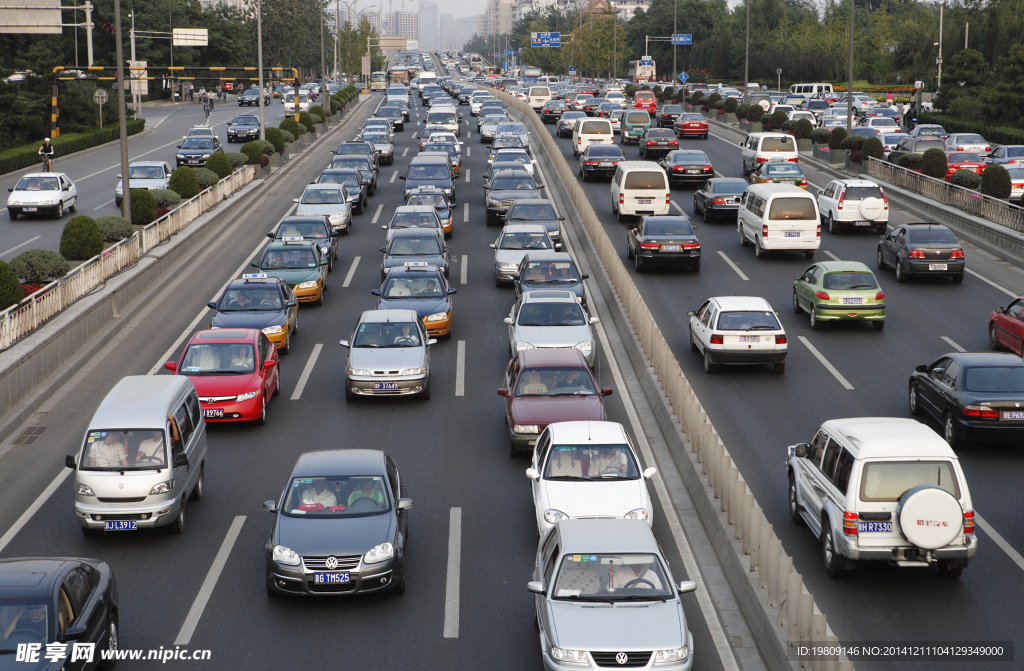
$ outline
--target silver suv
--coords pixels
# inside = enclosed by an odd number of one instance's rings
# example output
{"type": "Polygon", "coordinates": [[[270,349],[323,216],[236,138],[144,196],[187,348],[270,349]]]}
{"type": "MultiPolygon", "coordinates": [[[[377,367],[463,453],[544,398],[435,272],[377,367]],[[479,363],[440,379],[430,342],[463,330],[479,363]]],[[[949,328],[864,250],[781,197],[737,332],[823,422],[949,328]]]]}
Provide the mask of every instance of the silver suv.
{"type": "Polygon", "coordinates": [[[817,189],[817,201],[822,222],[832,234],[838,233],[841,228],[854,227],[870,227],[881,233],[886,232],[889,215],[887,200],[881,186],[871,180],[857,179],[838,179],[830,182],[825,189],[817,189]]]}

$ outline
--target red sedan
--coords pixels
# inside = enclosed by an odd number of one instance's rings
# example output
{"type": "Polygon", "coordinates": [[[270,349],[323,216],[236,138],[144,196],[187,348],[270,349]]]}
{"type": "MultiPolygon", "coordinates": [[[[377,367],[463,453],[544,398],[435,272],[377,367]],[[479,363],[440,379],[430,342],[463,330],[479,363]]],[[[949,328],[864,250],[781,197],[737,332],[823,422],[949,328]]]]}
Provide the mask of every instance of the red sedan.
{"type": "Polygon", "coordinates": [[[696,113],[683,113],[678,116],[673,124],[673,130],[678,138],[689,136],[700,137],[707,139],[709,130],[708,123],[702,114],[696,113]]]}
{"type": "Polygon", "coordinates": [[[450,132],[446,127],[438,125],[429,125],[422,132],[418,147],[422,152],[427,143],[431,134],[436,133],[450,132]]]}
{"type": "Polygon", "coordinates": [[[603,421],[606,416],[602,397],[612,394],[612,390],[599,388],[582,352],[574,348],[523,349],[510,361],[505,374],[505,386],[497,392],[505,398],[505,415],[511,442],[510,453],[513,457],[532,449],[539,435],[550,423],[565,421],[603,421]]]}
{"type": "Polygon", "coordinates": [[[962,169],[970,170],[981,176],[986,166],[983,160],[977,153],[969,152],[946,152],[948,170],[945,179],[948,183],[951,175],[957,170],[962,169]]]}
{"type": "Polygon", "coordinates": [[[195,386],[199,396],[206,422],[251,421],[263,426],[266,418],[266,406],[269,396],[279,394],[280,370],[277,349],[261,331],[253,329],[217,329],[199,331],[191,338],[178,362],[168,361],[164,367],[176,374],[187,376],[195,386]]]}
{"type": "Polygon", "coordinates": [[[989,324],[989,340],[991,348],[997,350],[1004,348],[1023,356],[1022,342],[1024,342],[1024,316],[1022,312],[1024,308],[1024,298],[1016,298],[1006,308],[994,310],[991,314],[989,324]]]}

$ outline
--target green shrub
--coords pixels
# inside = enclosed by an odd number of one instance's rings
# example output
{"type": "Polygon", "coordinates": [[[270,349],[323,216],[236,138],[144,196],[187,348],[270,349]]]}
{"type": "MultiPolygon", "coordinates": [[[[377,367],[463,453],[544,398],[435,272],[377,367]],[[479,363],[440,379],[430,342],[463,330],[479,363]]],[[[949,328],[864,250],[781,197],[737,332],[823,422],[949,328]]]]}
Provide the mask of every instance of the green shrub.
{"type": "Polygon", "coordinates": [[[285,130],[281,131],[285,143],[295,142],[296,136],[292,132],[285,130]]]}
{"type": "Polygon", "coordinates": [[[262,165],[263,152],[261,146],[255,142],[251,141],[244,144],[241,148],[241,152],[247,156],[248,164],[255,165],[262,165]]]}
{"type": "Polygon", "coordinates": [[[719,100],[712,103],[710,104],[710,108],[715,110],[719,110],[723,109],[724,102],[723,100],[719,100]]]}
{"type": "Polygon", "coordinates": [[[639,87],[633,84],[631,84],[626,86],[624,93],[627,97],[632,97],[639,89],[639,87]]]}
{"type": "Polygon", "coordinates": [[[981,177],[980,188],[981,193],[995,198],[1004,199],[1008,199],[1012,188],[1011,179],[1007,171],[1003,166],[994,164],[986,167],[981,177]]]}
{"type": "Polygon", "coordinates": [[[899,157],[898,162],[899,167],[902,167],[909,170],[921,170],[921,165],[922,155],[918,153],[909,153],[899,157]]]}
{"type": "Polygon", "coordinates": [[[922,156],[921,169],[922,174],[935,178],[941,179],[945,179],[948,173],[947,159],[943,151],[937,148],[932,148],[925,151],[922,156]]]}
{"type": "Polygon", "coordinates": [[[814,128],[808,119],[798,119],[794,125],[793,132],[794,137],[798,139],[806,139],[810,138],[814,128]]]}
{"type": "Polygon", "coordinates": [[[840,127],[838,127],[831,130],[829,134],[828,143],[831,150],[839,150],[843,141],[847,137],[847,133],[845,129],[840,127]]]}
{"type": "Polygon", "coordinates": [[[330,101],[331,111],[331,116],[335,115],[339,112],[341,108],[341,104],[337,100],[336,98],[332,97],[330,101]]]}
{"type": "Polygon", "coordinates": [[[144,226],[153,222],[157,217],[157,211],[158,207],[155,197],[146,189],[131,189],[131,221],[133,225],[140,226],[144,226]]]}
{"type": "Polygon", "coordinates": [[[17,276],[27,283],[36,284],[44,284],[63,277],[70,271],[70,264],[63,256],[51,250],[43,249],[31,249],[16,255],[10,264],[17,276]]]}
{"type": "Polygon", "coordinates": [[[729,97],[724,101],[722,109],[728,114],[735,114],[737,110],[739,104],[737,100],[733,97],[729,97]]]}
{"type": "Polygon", "coordinates": [[[182,199],[186,200],[192,198],[198,194],[200,190],[199,184],[195,174],[194,169],[187,166],[183,166],[175,169],[172,174],[168,186],[169,190],[176,192],[182,199]]]}
{"type": "Polygon", "coordinates": [[[829,130],[822,128],[816,128],[811,132],[810,137],[813,144],[825,144],[828,142],[830,133],[829,130]]]}
{"type": "Polygon", "coordinates": [[[746,103],[741,103],[737,105],[735,113],[738,120],[743,120],[747,119],[748,113],[750,109],[750,105],[746,103]]]}
{"type": "Polygon", "coordinates": [[[918,124],[941,124],[947,133],[978,133],[989,142],[995,144],[1024,144],[1024,128],[1015,128],[1003,126],[996,126],[955,117],[951,115],[933,114],[922,114],[918,113],[918,124]]]}
{"type": "Polygon", "coordinates": [[[312,132],[313,128],[313,121],[311,116],[309,112],[300,112],[299,117],[299,124],[305,127],[306,131],[304,132],[312,132]]]}
{"type": "Polygon", "coordinates": [[[272,143],[276,152],[283,153],[285,148],[285,141],[282,130],[271,127],[266,129],[265,134],[266,140],[272,143]]]}
{"type": "MultiPolygon", "coordinates": [[[[126,219],[116,216],[104,216],[96,218],[95,221],[102,235],[105,242],[114,242],[131,237],[133,230],[131,223],[126,219]]],[[[134,207],[135,199],[133,193],[132,202],[134,207]]]]}
{"type": "Polygon", "coordinates": [[[248,163],[248,158],[244,153],[238,152],[225,152],[224,154],[230,162],[233,170],[236,170],[248,163]]]}
{"type": "Polygon", "coordinates": [[[787,114],[781,110],[776,110],[770,117],[770,124],[773,129],[781,129],[788,120],[787,114]]]}
{"type": "Polygon", "coordinates": [[[78,215],[68,221],[63,230],[59,248],[61,256],[69,260],[87,260],[100,253],[103,248],[103,237],[95,221],[90,217],[83,215],[78,215]]]}
{"type": "Polygon", "coordinates": [[[963,169],[959,169],[950,174],[949,182],[954,185],[974,190],[978,189],[982,181],[982,176],[978,174],[973,170],[963,169]]]}
{"type": "Polygon", "coordinates": [[[181,202],[182,198],[178,193],[169,189],[157,189],[150,192],[156,200],[157,206],[159,208],[171,209],[175,207],[181,202]]]}
{"type": "Polygon", "coordinates": [[[263,154],[267,156],[272,155],[275,151],[275,147],[273,143],[267,140],[253,140],[260,148],[263,154]]]}
{"type": "Polygon", "coordinates": [[[861,151],[866,139],[862,136],[856,135],[852,135],[843,139],[840,144],[840,149],[848,149],[852,151],[861,151]]]}
{"type": "Polygon", "coordinates": [[[220,179],[216,173],[206,168],[195,168],[195,173],[200,189],[205,190],[215,186],[220,179]]]}
{"type": "Polygon", "coordinates": [[[752,123],[760,122],[764,118],[765,110],[761,106],[756,104],[752,104],[747,114],[747,119],[752,123]]]}
{"type": "Polygon", "coordinates": [[[706,103],[710,106],[716,102],[722,99],[721,95],[716,92],[709,95],[706,103]]]}
{"type": "Polygon", "coordinates": [[[656,85],[652,90],[652,92],[656,95],[662,94],[663,93],[663,89],[660,85],[656,85]]]}
{"type": "Polygon", "coordinates": [[[24,293],[17,274],[10,264],[0,260],[0,310],[4,310],[11,306],[19,303],[22,299],[24,293]]]}
{"type": "Polygon", "coordinates": [[[293,140],[302,135],[305,131],[301,128],[299,123],[293,118],[290,117],[283,120],[279,125],[279,129],[284,132],[290,132],[293,136],[293,140]]]}
{"type": "MultiPolygon", "coordinates": [[[[119,127],[115,124],[101,129],[95,129],[81,133],[67,133],[54,138],[51,143],[55,152],[55,159],[102,144],[118,140],[119,136],[119,127]]],[[[29,145],[7,149],[0,152],[0,175],[26,168],[40,165],[41,161],[37,151],[43,142],[36,142],[29,145]]],[[[128,119],[127,124],[127,134],[132,135],[142,132],[145,126],[145,119],[128,119]]],[[[47,116],[50,108],[47,104],[47,116]]]]}
{"type": "Polygon", "coordinates": [[[319,105],[315,105],[310,107],[309,112],[311,115],[320,117],[322,119],[326,119],[328,115],[324,107],[319,105]]]}
{"type": "Polygon", "coordinates": [[[983,112],[984,108],[977,99],[969,96],[957,98],[950,102],[946,112],[951,116],[966,121],[980,124],[983,120],[983,112]]]}
{"type": "Polygon", "coordinates": [[[224,152],[218,152],[211,155],[207,161],[205,167],[217,174],[219,178],[225,178],[233,172],[232,161],[224,152]]]}
{"type": "Polygon", "coordinates": [[[692,94],[688,100],[692,105],[702,105],[705,103],[703,91],[697,91],[692,94]]]}
{"type": "Polygon", "coordinates": [[[880,160],[884,157],[884,147],[881,141],[877,138],[867,138],[863,144],[861,150],[861,152],[865,158],[870,157],[880,160]]]}

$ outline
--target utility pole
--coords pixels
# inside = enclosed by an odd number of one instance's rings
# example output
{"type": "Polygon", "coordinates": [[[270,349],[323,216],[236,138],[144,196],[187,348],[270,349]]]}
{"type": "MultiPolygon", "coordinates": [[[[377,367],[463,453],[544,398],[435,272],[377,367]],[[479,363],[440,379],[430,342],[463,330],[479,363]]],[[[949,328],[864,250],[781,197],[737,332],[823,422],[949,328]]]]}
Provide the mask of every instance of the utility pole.
{"type": "MultiPolygon", "coordinates": [[[[321,103],[327,102],[326,112],[329,114],[331,106],[328,99],[326,82],[325,77],[326,67],[324,37],[324,24],[325,20],[324,15],[323,2],[320,2],[320,15],[321,13],[320,26],[321,58],[321,88],[320,92],[321,96],[321,103]]],[[[327,122],[327,118],[323,121],[327,122]]]]}
{"type": "Polygon", "coordinates": [[[673,53],[673,63],[672,78],[673,86],[675,83],[675,78],[677,74],[677,48],[675,35],[677,34],[677,6],[678,0],[673,0],[673,31],[672,35],[673,53]]]}
{"type": "Polygon", "coordinates": [[[848,74],[847,108],[848,113],[847,118],[847,135],[851,133],[853,125],[853,95],[854,39],[854,16],[855,0],[851,0],[850,26],[849,29],[849,51],[848,74]]]}
{"type": "Polygon", "coordinates": [[[88,1],[84,3],[86,24],[87,32],[86,31],[87,47],[87,62],[89,66],[93,66],[93,34],[92,13],[93,5],[88,1]]]}
{"type": "Polygon", "coordinates": [[[938,48],[939,48],[937,62],[938,69],[937,70],[937,82],[936,91],[941,87],[942,48],[943,16],[944,4],[940,6],[940,26],[938,48]]]}
{"type": "Polygon", "coordinates": [[[131,222],[131,202],[129,182],[125,94],[124,89],[124,68],[120,0],[114,0],[116,48],[117,77],[120,141],[121,167],[122,173],[122,213],[125,219],[131,222]]]}
{"type": "Polygon", "coordinates": [[[746,27],[745,50],[744,77],[744,83],[743,100],[745,103],[749,101],[749,55],[750,33],[750,0],[746,0],[746,27]]]}
{"type": "Polygon", "coordinates": [[[257,21],[258,43],[259,90],[260,129],[260,139],[265,140],[264,90],[263,71],[262,36],[262,0],[258,0],[257,5],[257,21]]]}
{"type": "Polygon", "coordinates": [[[969,26],[969,22],[968,22],[966,23],[965,24],[965,36],[964,49],[967,50],[968,48],[968,38],[969,26]]]}

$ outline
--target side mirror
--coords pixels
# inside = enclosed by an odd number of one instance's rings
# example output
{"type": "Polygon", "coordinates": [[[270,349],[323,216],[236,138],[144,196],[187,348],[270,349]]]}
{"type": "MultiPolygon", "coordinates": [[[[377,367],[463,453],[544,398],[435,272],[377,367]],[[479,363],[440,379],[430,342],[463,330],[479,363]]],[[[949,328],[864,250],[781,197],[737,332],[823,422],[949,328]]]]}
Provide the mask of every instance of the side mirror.
{"type": "Polygon", "coordinates": [[[122,179],[122,174],[117,174],[116,177],[118,179],[122,179]]]}
{"type": "Polygon", "coordinates": [[[928,371],[927,365],[923,364],[919,365],[917,365],[914,370],[917,372],[923,373],[927,373],[928,371]]]}
{"type": "Polygon", "coordinates": [[[803,278],[803,276],[794,276],[794,279],[798,281],[802,280],[803,278]]]}
{"type": "Polygon", "coordinates": [[[177,145],[176,144],[177,148],[181,148],[183,146],[181,145],[177,145]]]}
{"type": "Polygon", "coordinates": [[[584,273],[584,274],[581,275],[581,280],[585,280],[589,279],[589,274],[584,273]]]}
{"type": "Polygon", "coordinates": [[[492,249],[496,249],[496,244],[494,243],[490,243],[489,246],[492,249]]]}
{"type": "Polygon", "coordinates": [[[536,481],[540,479],[540,473],[536,469],[532,468],[528,468],[526,471],[526,475],[532,480],[536,481]]]}
{"type": "Polygon", "coordinates": [[[259,268],[259,263],[258,261],[254,261],[250,263],[250,266],[259,268]]]}
{"type": "Polygon", "coordinates": [[[511,395],[509,395],[509,390],[506,388],[500,388],[497,393],[500,396],[507,398],[511,395]]]}
{"type": "Polygon", "coordinates": [[[270,359],[267,359],[264,363],[263,368],[266,370],[271,370],[276,365],[274,361],[270,359]]]}
{"type": "Polygon", "coordinates": [[[507,324],[508,325],[513,325],[514,321],[512,317],[508,317],[504,318],[503,323],[507,324]]]}
{"type": "Polygon", "coordinates": [[[538,185],[536,188],[539,190],[546,188],[546,186],[544,185],[538,185]]]}
{"type": "Polygon", "coordinates": [[[649,467],[643,471],[642,475],[645,479],[649,479],[658,472],[655,467],[649,467]]]}
{"type": "Polygon", "coordinates": [[[298,306],[297,305],[297,301],[295,300],[289,300],[285,302],[286,307],[290,308],[298,306]]]}
{"type": "Polygon", "coordinates": [[[175,468],[188,466],[188,459],[187,455],[183,452],[179,452],[175,454],[173,461],[173,465],[175,468]]]}
{"type": "Polygon", "coordinates": [[[371,292],[371,294],[376,296],[380,296],[380,290],[378,289],[372,289],[371,292]]]}
{"type": "Polygon", "coordinates": [[[272,513],[276,513],[278,510],[277,502],[273,500],[268,500],[263,503],[263,510],[272,513]]]}
{"type": "Polygon", "coordinates": [[[87,627],[83,626],[76,627],[68,627],[65,631],[63,637],[63,641],[76,641],[84,638],[87,632],[87,627]]]}
{"type": "Polygon", "coordinates": [[[216,302],[209,302],[207,305],[208,308],[212,309],[216,309],[217,305],[216,302]]]}
{"type": "Polygon", "coordinates": [[[557,218],[559,222],[560,221],[564,221],[566,218],[562,216],[561,216],[557,218]]]}
{"type": "Polygon", "coordinates": [[[694,592],[697,587],[697,583],[694,581],[681,581],[679,585],[679,593],[685,593],[694,592]]]}
{"type": "Polygon", "coordinates": [[[349,341],[345,340],[340,340],[339,343],[342,347],[348,348],[350,346],[349,341]]]}
{"type": "Polygon", "coordinates": [[[413,501],[408,498],[401,498],[398,500],[397,509],[400,510],[404,510],[411,509],[413,505],[413,501]]]}
{"type": "Polygon", "coordinates": [[[66,467],[75,470],[77,465],[76,462],[76,456],[70,454],[66,455],[65,464],[66,467]]]}
{"type": "MultiPolygon", "coordinates": [[[[530,592],[543,595],[545,592],[543,582],[537,581],[531,581],[527,583],[527,588],[530,592]]],[[[695,582],[694,587],[695,589],[695,582]]]]}
{"type": "Polygon", "coordinates": [[[407,177],[403,175],[399,175],[399,179],[402,180],[406,180],[407,178],[407,177]]]}
{"type": "Polygon", "coordinates": [[[613,394],[613,389],[609,388],[602,388],[601,392],[601,396],[609,396],[613,394]]]}
{"type": "Polygon", "coordinates": [[[437,343],[437,340],[432,338],[430,339],[428,339],[426,344],[429,346],[434,345],[437,343]]]}
{"type": "Polygon", "coordinates": [[[594,324],[599,323],[600,319],[597,317],[591,317],[589,321],[590,324],[594,324]]]}
{"type": "Polygon", "coordinates": [[[321,266],[325,266],[329,264],[329,261],[326,259],[322,259],[320,263],[321,266]]]}
{"type": "Polygon", "coordinates": [[[451,295],[457,293],[457,289],[452,287],[451,286],[448,290],[448,295],[451,295]]]}
{"type": "Polygon", "coordinates": [[[741,147],[745,144],[744,143],[743,141],[740,141],[736,144],[741,147]]]}
{"type": "Polygon", "coordinates": [[[276,236],[274,232],[268,232],[267,235],[267,237],[271,239],[275,239],[276,236]]]}
{"type": "Polygon", "coordinates": [[[796,457],[802,458],[806,457],[808,454],[809,447],[807,443],[799,443],[794,446],[794,453],[796,457]]]}
{"type": "Polygon", "coordinates": [[[164,368],[172,372],[172,373],[176,371],[176,363],[173,361],[168,361],[164,363],[164,368]]]}

